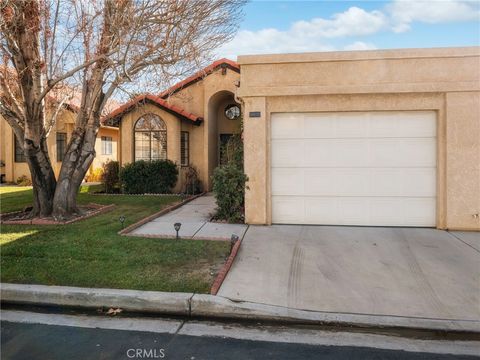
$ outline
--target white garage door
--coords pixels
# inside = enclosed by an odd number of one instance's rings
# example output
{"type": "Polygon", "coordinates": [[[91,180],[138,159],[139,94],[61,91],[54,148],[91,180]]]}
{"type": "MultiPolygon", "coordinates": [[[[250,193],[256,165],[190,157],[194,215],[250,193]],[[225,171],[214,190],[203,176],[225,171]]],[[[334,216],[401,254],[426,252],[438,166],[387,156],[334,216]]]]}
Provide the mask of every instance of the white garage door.
{"type": "Polygon", "coordinates": [[[360,112],[338,113],[284,113],[272,114],[271,139],[272,223],[389,226],[435,226],[436,190],[436,112],[423,111],[419,112],[360,112]]]}

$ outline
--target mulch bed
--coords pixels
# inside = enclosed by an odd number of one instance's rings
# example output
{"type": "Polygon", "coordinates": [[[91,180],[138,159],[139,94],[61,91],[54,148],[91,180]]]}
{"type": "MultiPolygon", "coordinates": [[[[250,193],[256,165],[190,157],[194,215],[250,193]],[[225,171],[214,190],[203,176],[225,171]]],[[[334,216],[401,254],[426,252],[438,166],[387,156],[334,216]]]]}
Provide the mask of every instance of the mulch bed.
{"type": "Polygon", "coordinates": [[[114,204],[108,205],[103,205],[92,203],[79,206],[80,213],[73,216],[67,219],[61,220],[57,220],[52,217],[42,218],[37,217],[31,218],[29,217],[31,209],[26,209],[19,211],[2,214],[0,214],[0,223],[6,225],[64,225],[73,223],[85,219],[104,213],[113,209],[115,206],[114,204]]]}

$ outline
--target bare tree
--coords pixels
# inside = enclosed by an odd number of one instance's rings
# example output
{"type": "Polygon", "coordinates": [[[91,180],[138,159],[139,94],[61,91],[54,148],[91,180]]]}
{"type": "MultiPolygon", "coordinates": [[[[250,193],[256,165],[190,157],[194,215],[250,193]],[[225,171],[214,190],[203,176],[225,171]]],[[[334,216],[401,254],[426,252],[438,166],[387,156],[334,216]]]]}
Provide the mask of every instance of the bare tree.
{"type": "Polygon", "coordinates": [[[213,51],[230,39],[236,31],[244,0],[26,0],[0,0],[1,28],[0,49],[5,65],[0,73],[0,113],[8,122],[22,145],[31,174],[34,192],[34,204],[32,216],[63,218],[77,212],[76,198],[79,186],[95,156],[94,144],[107,100],[122,91],[138,90],[139,85],[154,84],[158,88],[170,80],[190,72],[209,61],[213,51]],[[55,178],[46,143],[49,130],[55,122],[59,110],[69,98],[65,89],[73,89],[82,95],[73,132],[66,151],[58,179],[55,178]],[[14,75],[7,69],[13,65],[14,75]]]}

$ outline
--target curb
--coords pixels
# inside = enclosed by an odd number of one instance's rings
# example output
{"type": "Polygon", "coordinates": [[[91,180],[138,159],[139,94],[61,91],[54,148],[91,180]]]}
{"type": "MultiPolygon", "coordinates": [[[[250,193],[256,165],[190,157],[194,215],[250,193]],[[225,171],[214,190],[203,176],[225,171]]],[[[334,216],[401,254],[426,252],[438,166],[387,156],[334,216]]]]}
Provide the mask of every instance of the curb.
{"type": "Polygon", "coordinates": [[[413,330],[432,331],[436,333],[468,333],[478,337],[480,333],[480,321],[474,320],[457,320],[421,318],[379,315],[336,313],[301,310],[256,303],[233,301],[229,299],[213,295],[186,293],[174,293],[150,291],[52,286],[0,283],[2,302],[7,303],[52,306],[60,306],[79,307],[96,309],[101,307],[110,308],[121,308],[128,311],[136,312],[186,316],[193,318],[209,318],[264,321],[295,324],[339,326],[383,331],[388,330],[413,330]]]}
{"type": "Polygon", "coordinates": [[[184,315],[188,316],[190,313],[190,306],[189,302],[193,294],[185,293],[175,293],[148,291],[129,290],[117,289],[104,289],[38,285],[27,285],[19,284],[1,283],[1,301],[9,303],[49,306],[61,306],[89,308],[94,309],[104,307],[121,308],[128,311],[137,312],[149,312],[162,313],[174,315],[184,315]]]}
{"type": "Polygon", "coordinates": [[[227,260],[220,270],[215,279],[212,285],[210,292],[211,295],[216,295],[218,292],[230,269],[235,259],[241,244],[243,237],[238,239],[235,243],[227,260]]]}
{"type": "MultiPolygon", "coordinates": [[[[163,209],[136,222],[119,231],[117,234],[124,236],[127,236],[132,231],[158,217],[166,214],[174,210],[175,210],[189,202],[201,196],[205,195],[205,191],[203,193],[191,196],[183,200],[178,203],[163,209]]],[[[135,236],[134,234],[129,236],[135,236]]]]}

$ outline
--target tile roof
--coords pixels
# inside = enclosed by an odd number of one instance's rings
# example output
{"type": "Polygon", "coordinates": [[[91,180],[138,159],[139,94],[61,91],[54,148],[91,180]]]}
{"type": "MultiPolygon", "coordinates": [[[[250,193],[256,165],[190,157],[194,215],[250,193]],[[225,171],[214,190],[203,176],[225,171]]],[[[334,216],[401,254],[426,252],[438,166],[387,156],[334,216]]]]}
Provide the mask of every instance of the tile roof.
{"type": "Polygon", "coordinates": [[[214,71],[224,66],[230,69],[239,73],[240,71],[240,66],[235,62],[225,58],[216,61],[211,64],[203,69],[181,81],[177,83],[168,89],[160,93],[158,96],[164,99],[173,94],[185,88],[202,79],[206,76],[210,74],[214,71]]]}
{"type": "Polygon", "coordinates": [[[103,124],[110,124],[116,118],[131,110],[135,106],[139,104],[152,103],[171,113],[180,117],[198,124],[203,120],[203,118],[185,111],[179,107],[168,103],[168,102],[158,96],[149,94],[143,94],[145,95],[140,95],[131,100],[119,107],[103,118],[103,124]]]}

